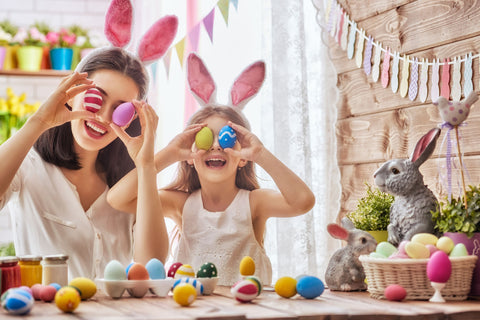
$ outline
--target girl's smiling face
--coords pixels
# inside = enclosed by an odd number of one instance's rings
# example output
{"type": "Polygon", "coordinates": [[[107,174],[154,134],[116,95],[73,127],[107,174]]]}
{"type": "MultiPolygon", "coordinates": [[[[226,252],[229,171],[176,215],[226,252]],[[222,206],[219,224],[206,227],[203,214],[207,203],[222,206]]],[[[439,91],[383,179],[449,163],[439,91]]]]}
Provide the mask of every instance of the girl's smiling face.
{"type": "MultiPolygon", "coordinates": [[[[95,119],[87,119],[72,120],[71,124],[73,136],[77,145],[86,150],[93,151],[97,151],[105,147],[118,137],[110,127],[114,109],[123,102],[131,101],[138,98],[139,91],[137,86],[133,79],[117,71],[104,69],[93,72],[90,77],[94,82],[97,88],[101,92],[103,102],[99,111],[95,113],[95,119]]],[[[85,110],[83,101],[85,93],[81,93],[74,98],[72,108],[74,110],[85,110]]]]}

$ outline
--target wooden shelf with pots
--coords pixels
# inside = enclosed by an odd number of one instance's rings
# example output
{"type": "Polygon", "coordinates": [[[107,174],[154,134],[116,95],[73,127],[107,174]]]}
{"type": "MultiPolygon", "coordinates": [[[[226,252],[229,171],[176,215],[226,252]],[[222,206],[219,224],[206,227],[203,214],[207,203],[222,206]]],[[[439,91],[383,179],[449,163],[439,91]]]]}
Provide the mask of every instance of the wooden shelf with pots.
{"type": "Polygon", "coordinates": [[[13,69],[9,70],[0,70],[0,76],[24,76],[33,77],[31,76],[40,77],[62,77],[66,76],[72,72],[71,70],[62,70],[44,69],[37,71],[26,71],[18,69],[13,69]]]}

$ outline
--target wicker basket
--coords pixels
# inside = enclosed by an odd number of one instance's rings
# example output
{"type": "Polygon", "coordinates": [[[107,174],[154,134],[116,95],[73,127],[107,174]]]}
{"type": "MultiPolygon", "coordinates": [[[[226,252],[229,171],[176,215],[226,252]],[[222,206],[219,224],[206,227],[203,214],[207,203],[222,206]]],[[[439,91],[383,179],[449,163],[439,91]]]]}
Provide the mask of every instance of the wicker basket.
{"type": "MultiPolygon", "coordinates": [[[[428,259],[391,259],[373,258],[366,255],[363,255],[359,258],[364,268],[368,285],[368,290],[372,298],[381,299],[385,299],[384,291],[387,286],[393,284],[401,285],[407,292],[406,300],[427,300],[431,298],[434,292],[426,273],[428,259]]],[[[450,258],[452,265],[452,275],[441,293],[445,300],[466,300],[470,291],[473,271],[476,265],[477,256],[467,256],[465,257],[456,257],[450,258]]]]}

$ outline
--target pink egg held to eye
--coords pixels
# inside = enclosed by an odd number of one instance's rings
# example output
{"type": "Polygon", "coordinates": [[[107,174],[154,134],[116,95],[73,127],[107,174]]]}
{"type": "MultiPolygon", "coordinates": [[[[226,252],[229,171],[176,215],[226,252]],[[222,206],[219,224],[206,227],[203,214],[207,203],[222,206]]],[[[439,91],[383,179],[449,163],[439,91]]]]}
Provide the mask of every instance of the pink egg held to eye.
{"type": "Polygon", "coordinates": [[[84,101],[84,105],[85,109],[91,112],[98,112],[100,109],[103,103],[103,101],[101,93],[97,88],[90,88],[85,92],[84,101]]]}
{"type": "Polygon", "coordinates": [[[133,118],[135,114],[135,109],[134,105],[130,102],[126,102],[121,104],[120,104],[114,111],[112,115],[112,121],[118,126],[122,127],[128,124],[133,118]]]}

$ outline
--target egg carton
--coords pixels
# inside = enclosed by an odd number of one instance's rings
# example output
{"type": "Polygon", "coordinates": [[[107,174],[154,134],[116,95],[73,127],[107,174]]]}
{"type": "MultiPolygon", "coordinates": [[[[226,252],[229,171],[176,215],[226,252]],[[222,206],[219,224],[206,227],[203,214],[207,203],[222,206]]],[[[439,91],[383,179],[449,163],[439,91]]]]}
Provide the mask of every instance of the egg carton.
{"type": "Polygon", "coordinates": [[[169,279],[141,280],[114,280],[98,279],[96,280],[104,289],[109,296],[115,299],[119,298],[123,295],[125,290],[133,297],[140,298],[144,296],[149,290],[154,294],[160,297],[164,297],[168,294],[172,287],[176,279],[167,278],[169,279]]]}

